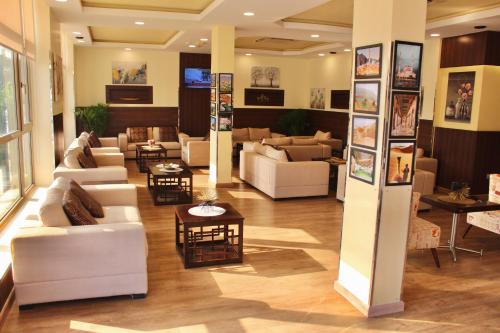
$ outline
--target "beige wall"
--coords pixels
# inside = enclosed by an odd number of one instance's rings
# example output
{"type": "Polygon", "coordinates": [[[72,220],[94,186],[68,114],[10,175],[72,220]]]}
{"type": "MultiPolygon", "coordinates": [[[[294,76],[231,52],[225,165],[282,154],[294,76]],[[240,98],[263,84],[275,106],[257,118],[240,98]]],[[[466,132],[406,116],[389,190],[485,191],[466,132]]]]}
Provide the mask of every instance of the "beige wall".
{"type": "Polygon", "coordinates": [[[422,86],[424,95],[423,98],[423,102],[421,108],[421,112],[420,119],[432,120],[434,115],[434,107],[436,88],[438,73],[440,66],[441,38],[431,38],[425,40],[424,45],[422,71],[422,86]]]}
{"type": "MultiPolygon", "coordinates": [[[[51,51],[53,54],[54,59],[62,56],[61,43],[61,25],[57,19],[52,11],[50,13],[50,35],[51,51]]],[[[57,115],[63,113],[64,107],[64,103],[63,99],[55,101],[54,99],[52,102],[52,111],[54,115],[57,115]]],[[[64,95],[64,89],[63,92],[64,95]]]]}
{"type": "Polygon", "coordinates": [[[146,61],[148,70],[147,75],[147,84],[153,86],[153,105],[149,106],[178,106],[179,64],[179,53],[156,50],[138,50],[126,51],[120,48],[103,48],[75,47],[75,74],[76,106],[85,106],[100,103],[105,103],[105,85],[112,84],[112,74],[111,67],[113,61],[146,61]]]}

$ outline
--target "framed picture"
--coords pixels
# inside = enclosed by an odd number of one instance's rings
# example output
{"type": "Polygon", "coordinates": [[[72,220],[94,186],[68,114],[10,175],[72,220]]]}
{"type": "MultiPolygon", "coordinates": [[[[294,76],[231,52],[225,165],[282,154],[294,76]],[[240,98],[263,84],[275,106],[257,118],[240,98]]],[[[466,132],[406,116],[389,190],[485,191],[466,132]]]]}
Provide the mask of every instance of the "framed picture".
{"type": "Polygon", "coordinates": [[[393,91],[391,101],[390,127],[389,138],[416,138],[418,118],[419,98],[419,92],[401,92],[393,91]]]}
{"type": "Polygon", "coordinates": [[[311,88],[310,91],[310,108],[315,109],[325,109],[325,88],[311,88]]]}
{"type": "Polygon", "coordinates": [[[413,174],[414,161],[416,142],[414,141],[391,141],[389,143],[389,150],[388,148],[389,155],[387,165],[386,186],[411,185],[413,174]]]}
{"type": "Polygon", "coordinates": [[[145,62],[129,61],[131,62],[117,61],[112,61],[112,84],[147,84],[147,65],[145,62]]]}
{"type": "Polygon", "coordinates": [[[228,112],[230,113],[220,113],[219,116],[219,131],[231,131],[232,129],[232,122],[233,116],[232,112],[228,112]]]}
{"type": "Polygon", "coordinates": [[[394,48],[394,62],[392,84],[392,89],[409,90],[419,90],[420,87],[421,75],[422,55],[423,43],[418,43],[399,41],[395,41],[394,48]]]}
{"type": "Polygon", "coordinates": [[[353,111],[355,112],[371,114],[376,115],[379,113],[380,89],[380,81],[355,81],[354,84],[354,103],[353,111]]]}
{"type": "Polygon", "coordinates": [[[217,112],[216,107],[217,107],[217,103],[215,102],[211,102],[210,105],[210,112],[211,116],[214,116],[215,117],[217,112]]]}
{"type": "Polygon", "coordinates": [[[382,63],[382,56],[383,44],[376,44],[365,46],[355,48],[355,79],[362,79],[379,78],[381,77],[382,63]]]}
{"type": "Polygon", "coordinates": [[[473,102],[475,83],[475,74],[474,70],[469,72],[463,72],[449,73],[448,80],[448,88],[446,98],[445,120],[456,121],[470,123],[471,119],[473,102]]]}
{"type": "Polygon", "coordinates": [[[210,126],[211,130],[216,131],[217,127],[217,118],[212,116],[210,118],[210,126]]]}
{"type": "Polygon", "coordinates": [[[219,112],[230,111],[234,110],[233,109],[232,98],[232,94],[230,93],[220,93],[219,96],[219,112]]]}
{"type": "Polygon", "coordinates": [[[251,87],[277,88],[281,87],[280,86],[280,69],[277,67],[253,66],[251,69],[250,77],[251,81],[251,87]]]}
{"type": "Polygon", "coordinates": [[[231,93],[233,89],[232,87],[233,75],[234,74],[228,73],[220,73],[219,76],[219,93],[231,93]]]}
{"type": "Polygon", "coordinates": [[[375,152],[367,151],[351,147],[350,150],[350,157],[349,174],[351,178],[354,178],[372,185],[374,184],[375,172],[375,166],[376,154],[375,152]]]}
{"type": "Polygon", "coordinates": [[[213,102],[217,102],[216,95],[216,88],[210,88],[210,101],[213,102]]]}
{"type": "Polygon", "coordinates": [[[373,149],[377,148],[378,119],[378,117],[361,116],[357,115],[353,115],[352,123],[351,138],[351,144],[357,146],[365,148],[373,149]]]}
{"type": "Polygon", "coordinates": [[[215,88],[217,84],[216,78],[216,74],[215,73],[211,73],[211,82],[210,86],[213,88],[215,88]]]}

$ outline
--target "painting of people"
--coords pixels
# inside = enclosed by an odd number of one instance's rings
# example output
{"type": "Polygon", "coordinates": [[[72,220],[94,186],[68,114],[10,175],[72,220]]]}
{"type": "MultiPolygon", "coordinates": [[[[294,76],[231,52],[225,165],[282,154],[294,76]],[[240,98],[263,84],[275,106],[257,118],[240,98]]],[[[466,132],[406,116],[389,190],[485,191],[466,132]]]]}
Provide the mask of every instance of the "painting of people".
{"type": "Polygon", "coordinates": [[[420,86],[422,52],[423,44],[419,43],[396,41],[394,47],[395,53],[394,57],[393,80],[393,89],[410,90],[419,90],[420,86]]]}
{"type": "Polygon", "coordinates": [[[389,153],[386,182],[386,185],[411,185],[412,183],[415,147],[415,141],[389,141],[389,153]]]}

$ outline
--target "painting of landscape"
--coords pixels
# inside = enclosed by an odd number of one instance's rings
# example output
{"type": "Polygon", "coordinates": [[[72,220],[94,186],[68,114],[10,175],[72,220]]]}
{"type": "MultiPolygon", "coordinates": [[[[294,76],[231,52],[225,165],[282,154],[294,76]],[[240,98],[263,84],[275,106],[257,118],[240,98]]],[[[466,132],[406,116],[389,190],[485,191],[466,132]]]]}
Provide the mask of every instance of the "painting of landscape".
{"type": "Polygon", "coordinates": [[[354,83],[354,112],[366,113],[373,114],[378,114],[379,106],[379,102],[380,82],[376,81],[359,81],[354,83]]]}
{"type": "Polygon", "coordinates": [[[365,151],[354,148],[351,148],[351,153],[349,173],[350,177],[357,179],[370,184],[374,184],[375,168],[375,162],[376,154],[373,152],[365,151]]]}
{"type": "Polygon", "coordinates": [[[413,172],[415,145],[415,141],[389,141],[389,155],[387,172],[386,185],[411,185],[413,172]]]}
{"type": "Polygon", "coordinates": [[[147,64],[143,62],[112,62],[112,84],[147,84],[147,64]]]}
{"type": "Polygon", "coordinates": [[[376,149],[377,143],[377,136],[378,118],[374,117],[358,116],[354,115],[352,123],[352,139],[351,141],[352,145],[373,149],[376,149]]]}
{"type": "Polygon", "coordinates": [[[356,79],[371,78],[381,78],[381,66],[382,44],[377,44],[375,45],[365,46],[356,48],[356,60],[355,77],[356,79]]]}

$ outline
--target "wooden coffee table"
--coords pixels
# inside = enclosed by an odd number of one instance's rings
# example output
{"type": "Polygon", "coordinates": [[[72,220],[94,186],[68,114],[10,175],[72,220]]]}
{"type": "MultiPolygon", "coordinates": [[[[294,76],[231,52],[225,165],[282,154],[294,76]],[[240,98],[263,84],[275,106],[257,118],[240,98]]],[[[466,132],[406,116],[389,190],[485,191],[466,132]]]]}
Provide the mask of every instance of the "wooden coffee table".
{"type": "Polygon", "coordinates": [[[192,203],[193,197],[193,185],[192,172],[184,162],[175,160],[175,164],[176,162],[182,170],[178,172],[166,172],[162,171],[156,166],[158,162],[149,162],[147,170],[147,185],[153,199],[155,205],[185,204],[192,203]]]}
{"type": "Polygon", "coordinates": [[[176,246],[179,253],[183,259],[185,268],[189,268],[222,264],[238,263],[242,263],[243,259],[243,223],[244,219],[242,215],[228,203],[219,203],[215,205],[223,208],[227,211],[220,216],[210,217],[200,217],[189,214],[187,210],[198,205],[180,205],[175,207],[176,246]]]}
{"type": "Polygon", "coordinates": [[[155,161],[160,162],[167,159],[167,150],[162,144],[156,144],[152,146],[146,145],[136,145],[136,162],[141,173],[144,173],[148,171],[148,162],[155,161]]]}

